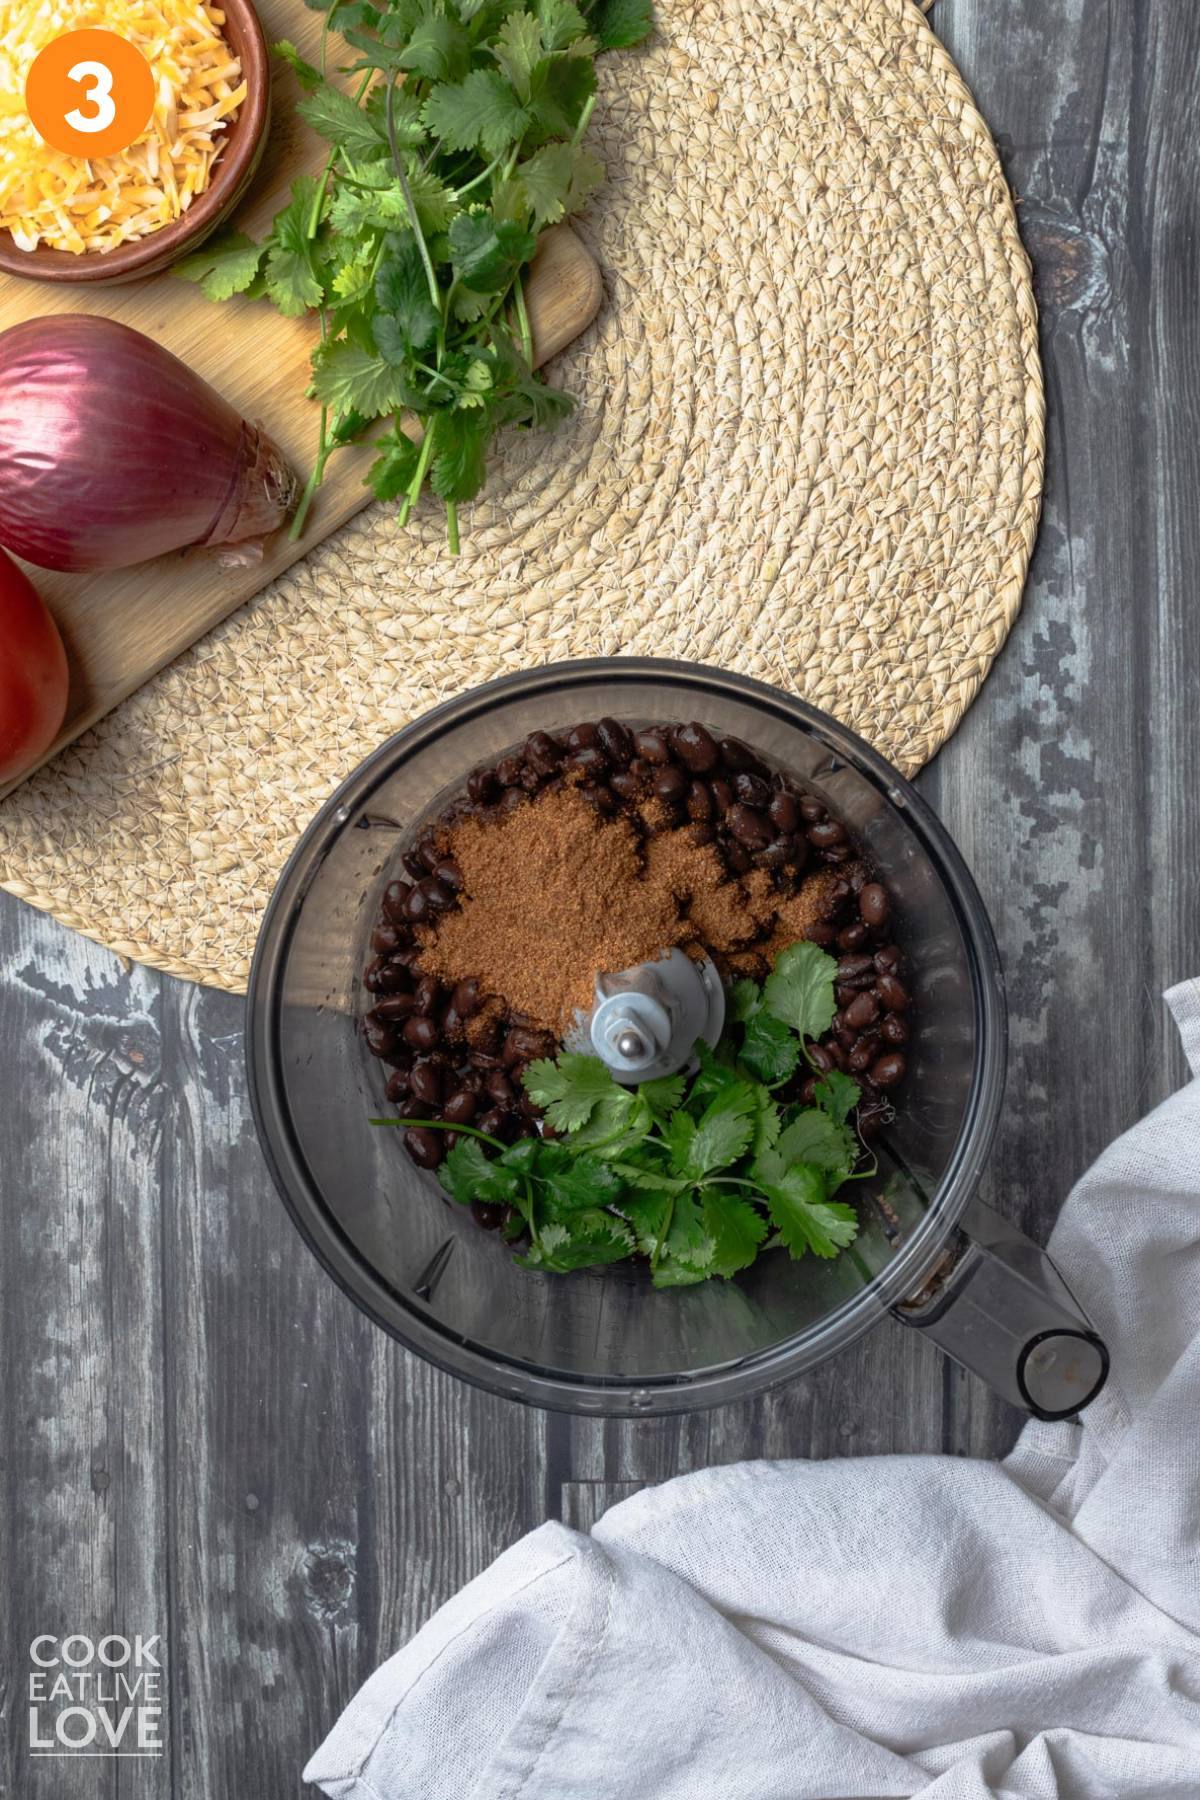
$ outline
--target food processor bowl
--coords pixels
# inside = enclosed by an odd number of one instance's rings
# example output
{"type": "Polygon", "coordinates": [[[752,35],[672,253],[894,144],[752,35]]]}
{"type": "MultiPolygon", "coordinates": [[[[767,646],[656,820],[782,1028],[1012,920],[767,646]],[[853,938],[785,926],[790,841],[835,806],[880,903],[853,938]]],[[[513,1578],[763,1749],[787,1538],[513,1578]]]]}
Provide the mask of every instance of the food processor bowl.
{"type": "Polygon", "coordinates": [[[963,861],[933,811],[879,754],[828,716],[764,683],[688,663],[616,657],[538,668],[486,684],[434,709],[384,744],[345,781],[309,827],[283,873],[262,926],[249,986],[248,1053],[253,1111],[269,1164],[293,1219],[330,1274],[371,1318],[425,1358],[488,1389],[542,1406],[611,1416],[691,1410],[755,1393],[813,1367],[891,1313],[925,1329],[1012,1399],[1049,1418],[1070,1415],[1102,1385],[1108,1358],[1043,1252],[973,1198],[998,1120],[1005,1069],[1005,1007],[999,957],[983,905],[963,861]],[[895,1119],[877,1140],[878,1172],[855,1188],[863,1225],[853,1248],[829,1262],[768,1252],[736,1278],[658,1293],[637,1264],[564,1275],[529,1272],[405,1156],[399,1135],[368,1121],[387,1111],[384,1068],[368,1053],[359,1023],[371,1001],[360,981],[382,890],[418,829],[438,815],[477,766],[495,761],[536,730],[556,731],[606,714],[631,725],[698,719],[716,736],[737,736],[816,794],[850,827],[888,885],[913,1000],[913,1032],[895,1119]]]}

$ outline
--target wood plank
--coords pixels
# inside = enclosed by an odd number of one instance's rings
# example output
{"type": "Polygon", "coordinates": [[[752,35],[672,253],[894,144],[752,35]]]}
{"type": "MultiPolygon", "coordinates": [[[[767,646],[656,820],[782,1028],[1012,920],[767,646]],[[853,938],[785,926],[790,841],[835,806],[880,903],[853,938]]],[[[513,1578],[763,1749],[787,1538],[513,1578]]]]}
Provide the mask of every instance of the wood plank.
{"type": "MultiPolygon", "coordinates": [[[[29,569],[59,623],[71,659],[71,689],[65,725],[43,762],[371,501],[363,482],[371,449],[357,445],[334,456],[303,532],[294,543],[283,529],[269,539],[261,562],[226,568],[212,551],[183,552],[124,570],[87,575],[29,569]]],[[[36,316],[65,312],[103,314],[139,329],[190,364],[247,418],[263,424],[303,481],[312,465],[317,436],[317,408],[305,395],[317,329],[313,318],[285,319],[265,302],[236,297],[219,305],[205,301],[198,289],[167,272],[140,282],[95,290],[0,276],[0,330],[36,316]]],[[[546,232],[528,277],[527,299],[537,364],[543,363],[572,341],[595,317],[602,295],[599,266],[568,226],[546,232]]],[[[297,175],[322,168],[328,148],[293,110],[300,95],[292,70],[273,59],[272,111],[267,148],[249,198],[232,223],[258,237],[264,235],[297,175]]],[[[289,37],[304,55],[318,56],[322,17],[298,0],[258,0],[268,40],[289,37]]]]}

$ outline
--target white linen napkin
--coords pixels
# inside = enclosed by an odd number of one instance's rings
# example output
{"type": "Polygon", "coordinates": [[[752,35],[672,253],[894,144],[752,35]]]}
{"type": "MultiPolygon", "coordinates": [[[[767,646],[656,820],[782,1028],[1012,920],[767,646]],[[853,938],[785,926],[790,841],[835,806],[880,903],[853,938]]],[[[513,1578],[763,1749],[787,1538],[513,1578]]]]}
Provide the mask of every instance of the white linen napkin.
{"type": "MultiPolygon", "coordinates": [[[[642,1493],[612,1509],[588,1536],[549,1523],[520,1541],[448,1604],[364,1685],[304,1772],[334,1800],[818,1800],[917,1795],[934,1800],[1196,1800],[1200,1797],[1200,1079],[1196,1079],[1108,1149],[1070,1195],[1050,1242],[1054,1258],[1114,1355],[1109,1387],[1077,1424],[1030,1423],[1004,1464],[926,1456],[746,1464],[700,1472],[642,1493]]],[[[1168,993],[1194,1075],[1200,1078],[1200,980],[1168,993]]]]}

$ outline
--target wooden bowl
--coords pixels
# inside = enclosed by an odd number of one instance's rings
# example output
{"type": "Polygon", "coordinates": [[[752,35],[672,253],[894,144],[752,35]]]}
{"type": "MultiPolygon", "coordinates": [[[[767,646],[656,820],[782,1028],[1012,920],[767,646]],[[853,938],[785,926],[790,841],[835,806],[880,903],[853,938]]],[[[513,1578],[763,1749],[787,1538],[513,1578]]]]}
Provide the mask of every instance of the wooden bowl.
{"type": "Polygon", "coordinates": [[[8,231],[0,231],[0,271],[24,278],[57,283],[116,284],[154,274],[193,250],[220,225],[243,196],[265,148],[270,82],[267,48],[262,27],[251,0],[222,0],[225,36],[240,61],[247,92],[212,171],[208,187],[179,218],[143,237],[109,250],[77,254],[41,246],[31,252],[18,249],[8,231]]]}

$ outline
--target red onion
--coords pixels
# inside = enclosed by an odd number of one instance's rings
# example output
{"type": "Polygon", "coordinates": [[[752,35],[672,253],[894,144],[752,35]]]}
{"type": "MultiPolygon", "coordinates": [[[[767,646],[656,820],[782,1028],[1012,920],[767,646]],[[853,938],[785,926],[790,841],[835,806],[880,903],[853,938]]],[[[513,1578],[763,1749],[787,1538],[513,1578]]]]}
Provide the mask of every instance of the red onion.
{"type": "Polygon", "coordinates": [[[40,567],[77,571],[122,568],[186,546],[231,544],[264,537],[283,523],[296,498],[296,477],[271,439],[244,419],[195,372],[148,337],[113,320],[89,315],[56,315],[27,321],[0,333],[0,544],[40,567]]]}

